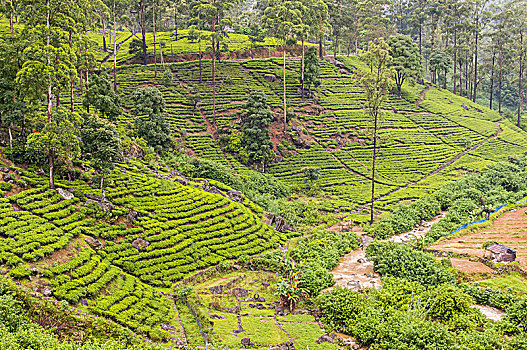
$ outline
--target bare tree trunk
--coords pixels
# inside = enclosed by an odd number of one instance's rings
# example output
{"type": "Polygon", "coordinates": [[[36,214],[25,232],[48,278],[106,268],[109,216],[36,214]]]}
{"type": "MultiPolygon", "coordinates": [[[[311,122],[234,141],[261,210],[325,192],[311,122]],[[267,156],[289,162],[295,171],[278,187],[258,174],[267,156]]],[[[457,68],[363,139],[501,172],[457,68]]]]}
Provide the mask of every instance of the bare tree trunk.
{"type": "Polygon", "coordinates": [[[475,52],[474,63],[474,70],[473,89],[473,98],[472,100],[475,104],[477,97],[477,85],[478,65],[478,33],[476,28],[475,39],[475,44],[474,48],[475,52]]]}
{"type": "Polygon", "coordinates": [[[155,8],[155,0],[153,0],[152,3],[152,12],[153,20],[152,18],[153,30],[153,35],[154,55],[154,75],[156,79],[157,77],[157,61],[156,42],[156,30],[155,23],[156,25],[155,8]]]}
{"type": "MultiPolygon", "coordinates": [[[[212,33],[213,31],[212,38],[212,80],[213,86],[212,90],[213,104],[213,125],[215,129],[217,129],[216,116],[216,89],[215,91],[216,83],[215,75],[216,61],[216,41],[215,43],[216,37],[216,15],[212,22],[212,33]]],[[[215,6],[215,0],[211,3],[215,6]]]]}
{"type": "Polygon", "coordinates": [[[104,14],[101,14],[102,27],[103,43],[103,51],[106,52],[107,52],[106,34],[106,23],[105,19],[104,14]]]}
{"type": "Polygon", "coordinates": [[[49,171],[49,182],[50,188],[55,189],[54,178],[54,168],[53,155],[51,152],[49,156],[48,155],[49,171]]]}
{"type": "Polygon", "coordinates": [[[144,65],[147,65],[147,56],[146,35],[146,22],[145,15],[144,0],[140,0],[140,24],[142,36],[142,42],[143,56],[143,61],[144,65]]]}
{"type": "Polygon", "coordinates": [[[115,0],[114,0],[113,7],[113,33],[114,37],[113,56],[113,60],[114,80],[114,92],[117,93],[117,70],[116,57],[117,53],[116,34],[116,15],[115,0]]]}
{"type": "Polygon", "coordinates": [[[502,111],[502,62],[502,52],[500,52],[499,63],[499,68],[498,87],[498,111],[500,115],[502,111]]]}
{"type": "Polygon", "coordinates": [[[522,87],[523,65],[523,31],[520,31],[520,53],[519,66],[518,87],[518,92],[519,98],[517,114],[517,126],[520,127],[521,125],[521,117],[522,95],[522,87]]]}
{"type": "Polygon", "coordinates": [[[198,24],[198,32],[199,32],[198,36],[198,40],[199,58],[199,69],[200,85],[202,82],[202,62],[201,43],[201,33],[200,24],[198,24]]]}
{"type": "Polygon", "coordinates": [[[175,5],[174,10],[174,17],[175,33],[175,39],[177,42],[178,38],[178,29],[177,12],[177,8],[175,5]]]}
{"type": "Polygon", "coordinates": [[[453,90],[454,96],[456,93],[456,86],[457,86],[456,82],[457,66],[457,24],[455,24],[454,29],[454,58],[453,62],[454,70],[453,77],[454,75],[453,82],[453,90]]]}
{"type": "MultiPolygon", "coordinates": [[[[47,109],[48,123],[51,123],[52,103],[52,88],[51,81],[50,81],[48,86],[47,95],[47,109]]],[[[50,26],[50,2],[51,1],[47,0],[47,4],[46,25],[47,30],[48,28],[47,40],[47,44],[49,47],[50,43],[50,36],[49,32],[50,26]]],[[[48,52],[47,57],[47,65],[49,68],[50,64],[50,57],[48,52]]]]}
{"type": "Polygon", "coordinates": [[[374,214],[375,192],[375,171],[376,163],[377,139],[378,117],[378,112],[375,112],[374,119],[374,129],[373,150],[372,165],[371,188],[371,206],[370,225],[372,225],[374,220],[374,214]]]}
{"type": "Polygon", "coordinates": [[[302,49],[301,68],[301,83],[302,97],[302,101],[304,101],[305,96],[304,92],[304,88],[305,84],[304,81],[305,63],[305,48],[304,39],[302,36],[302,49]]]}
{"type": "Polygon", "coordinates": [[[284,43],[283,56],[283,96],[284,116],[284,134],[287,130],[287,113],[286,94],[286,52],[285,45],[284,43]]]}

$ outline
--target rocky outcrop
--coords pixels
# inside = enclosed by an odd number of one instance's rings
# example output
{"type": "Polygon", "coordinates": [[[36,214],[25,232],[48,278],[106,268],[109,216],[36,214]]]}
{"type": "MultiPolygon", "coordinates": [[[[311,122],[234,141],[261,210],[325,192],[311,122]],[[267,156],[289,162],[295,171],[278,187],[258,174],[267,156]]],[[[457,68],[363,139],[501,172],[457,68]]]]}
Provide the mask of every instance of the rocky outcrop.
{"type": "Polygon", "coordinates": [[[133,247],[139,250],[143,250],[144,249],[148,246],[150,245],[150,243],[142,238],[138,237],[138,238],[134,240],[131,244],[133,247]]]}

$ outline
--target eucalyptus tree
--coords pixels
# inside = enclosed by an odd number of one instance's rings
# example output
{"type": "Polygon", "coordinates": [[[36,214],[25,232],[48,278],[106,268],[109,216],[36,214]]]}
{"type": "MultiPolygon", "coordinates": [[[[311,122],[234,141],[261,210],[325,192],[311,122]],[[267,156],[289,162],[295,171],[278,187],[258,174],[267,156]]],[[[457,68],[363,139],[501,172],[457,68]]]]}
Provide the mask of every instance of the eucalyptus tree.
{"type": "Polygon", "coordinates": [[[301,19],[302,13],[301,9],[303,6],[300,0],[270,0],[269,5],[266,9],[262,20],[264,24],[281,42],[283,50],[283,97],[284,133],[287,129],[287,113],[286,90],[286,48],[288,44],[296,42],[295,37],[302,25],[301,19]]]}
{"type": "Polygon", "coordinates": [[[443,84],[446,89],[446,76],[449,70],[451,63],[450,57],[445,51],[435,47],[432,51],[430,59],[430,68],[433,73],[435,78],[436,76],[438,80],[437,84],[440,91],[442,84],[441,76],[445,77],[443,84]]]}
{"type": "Polygon", "coordinates": [[[379,129],[382,116],[382,111],[381,107],[389,91],[394,72],[392,66],[392,58],[389,53],[390,48],[387,43],[380,39],[369,44],[369,50],[363,53],[360,58],[369,68],[360,74],[359,81],[360,86],[365,90],[366,96],[366,109],[373,128],[372,139],[373,146],[372,155],[371,180],[371,209],[370,224],[373,224],[374,215],[375,193],[375,177],[379,129]]]}

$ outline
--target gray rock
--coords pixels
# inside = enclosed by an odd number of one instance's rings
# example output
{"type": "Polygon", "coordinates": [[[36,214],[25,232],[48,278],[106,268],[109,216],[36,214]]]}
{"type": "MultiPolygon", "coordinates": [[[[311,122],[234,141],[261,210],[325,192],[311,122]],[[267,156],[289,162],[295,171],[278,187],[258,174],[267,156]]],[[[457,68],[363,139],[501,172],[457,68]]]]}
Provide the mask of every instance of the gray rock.
{"type": "Polygon", "coordinates": [[[209,289],[212,295],[213,294],[222,294],[223,292],[223,285],[218,285],[220,286],[214,286],[209,288],[209,289]]]}
{"type": "Polygon", "coordinates": [[[231,290],[233,294],[234,295],[239,298],[246,298],[248,294],[248,290],[247,290],[243,288],[235,288],[231,290]]]}
{"type": "Polygon", "coordinates": [[[247,347],[251,345],[251,343],[250,338],[244,338],[241,340],[241,344],[245,347],[247,347]]]}
{"type": "Polygon", "coordinates": [[[64,189],[60,188],[58,188],[58,192],[65,200],[69,200],[74,198],[74,195],[70,192],[64,189]]]}
{"type": "Polygon", "coordinates": [[[274,75],[270,74],[265,74],[264,77],[265,80],[269,82],[280,82],[281,80],[274,75]]]}
{"type": "Polygon", "coordinates": [[[11,180],[12,180],[11,175],[9,173],[5,173],[3,176],[3,180],[7,182],[11,180]]]}
{"type": "Polygon", "coordinates": [[[7,173],[9,173],[9,168],[5,167],[0,167],[0,172],[7,173]]]}
{"type": "Polygon", "coordinates": [[[325,334],[316,340],[316,344],[320,344],[326,342],[331,343],[335,343],[335,340],[333,338],[326,334],[325,334]]]}
{"type": "Polygon", "coordinates": [[[150,245],[150,243],[142,238],[138,237],[138,238],[134,240],[131,244],[133,247],[139,250],[143,250],[144,249],[148,246],[150,245]]]}
{"type": "Polygon", "coordinates": [[[42,294],[46,297],[47,297],[51,296],[53,291],[52,287],[48,286],[47,286],[42,290],[42,294]]]}
{"type": "Polygon", "coordinates": [[[347,284],[348,288],[352,289],[352,290],[356,291],[361,289],[361,286],[359,281],[353,280],[354,281],[349,281],[347,284]]]}
{"type": "Polygon", "coordinates": [[[130,210],[128,216],[129,221],[133,223],[133,222],[137,220],[139,215],[137,211],[133,210],[130,210]]]}
{"type": "Polygon", "coordinates": [[[35,267],[31,267],[30,270],[32,273],[36,275],[40,273],[39,269],[35,267]]]}

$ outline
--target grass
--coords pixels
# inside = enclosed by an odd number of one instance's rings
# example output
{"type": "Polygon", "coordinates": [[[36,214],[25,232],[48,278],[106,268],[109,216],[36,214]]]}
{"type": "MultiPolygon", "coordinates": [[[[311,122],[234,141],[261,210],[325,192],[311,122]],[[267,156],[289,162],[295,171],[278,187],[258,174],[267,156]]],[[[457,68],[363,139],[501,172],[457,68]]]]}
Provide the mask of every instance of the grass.
{"type": "Polygon", "coordinates": [[[527,294],[527,279],[521,276],[519,273],[514,272],[505,276],[493,278],[488,280],[478,281],[483,286],[494,288],[505,289],[511,288],[514,291],[527,294]]]}

